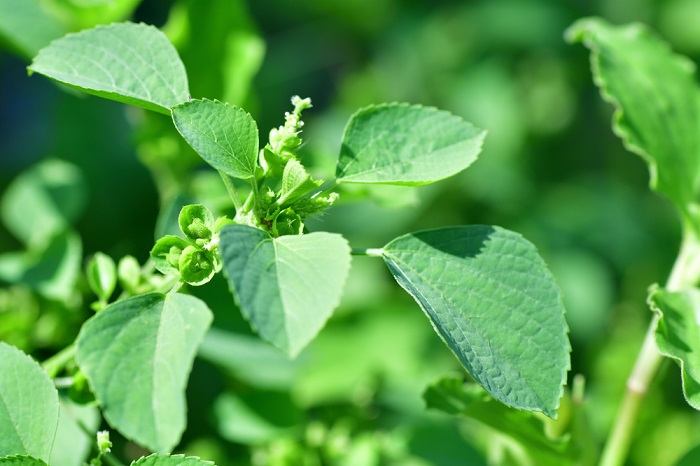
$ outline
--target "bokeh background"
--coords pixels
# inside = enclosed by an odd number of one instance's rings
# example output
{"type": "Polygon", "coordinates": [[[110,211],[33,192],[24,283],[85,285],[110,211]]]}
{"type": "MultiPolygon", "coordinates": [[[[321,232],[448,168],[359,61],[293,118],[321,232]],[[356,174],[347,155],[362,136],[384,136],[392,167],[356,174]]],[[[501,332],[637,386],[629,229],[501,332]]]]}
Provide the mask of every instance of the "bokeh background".
{"type": "MultiPolygon", "coordinates": [[[[117,259],[129,253],[144,262],[156,236],[166,231],[177,206],[196,198],[222,212],[229,209],[224,188],[175,135],[167,118],[67,91],[39,76],[28,77],[24,68],[38,48],[63,32],[130,18],[162,27],[177,47],[187,68],[193,97],[220,98],[247,108],[258,122],[262,137],[281,122],[292,95],[311,96],[315,107],[306,113],[304,160],[320,176],[332,176],[344,124],[355,109],[374,102],[405,101],[444,108],[489,131],[483,154],[469,170],[447,181],[421,188],[362,188],[342,192],[340,203],[326,215],[309,223],[309,228],[341,232],[357,247],[377,247],[406,231],[453,224],[488,223],[519,231],[538,246],[564,291],[573,348],[573,374],[585,375],[587,410],[596,442],[604,440],[650,317],[645,301],[648,286],[664,281],[679,245],[679,224],[668,202],[649,191],[647,170],[640,158],[627,153],[610,129],[611,109],[602,102],[591,80],[586,50],[564,42],[563,31],[578,17],[596,15],[618,23],[641,21],[651,25],[679,51],[697,59],[700,55],[700,2],[693,0],[453,0],[168,0],[49,0],[38,5],[49,21],[35,18],[18,28],[2,11],[14,2],[0,0],[0,194],[5,193],[0,230],[0,337],[41,360],[72,341],[82,321],[91,315],[85,284],[77,272],[88,256],[100,250],[117,259]],[[49,254],[42,245],[22,241],[15,222],[40,231],[54,206],[12,193],[11,183],[31,184],[40,178],[60,186],[60,208],[70,212],[72,239],[59,255],[66,276],[13,279],[12,261],[49,254]],[[58,283],[76,283],[78,292],[61,292],[58,283]]],[[[490,450],[488,432],[471,422],[425,411],[421,395],[427,384],[460,368],[413,301],[396,286],[380,261],[356,256],[342,304],[321,334],[297,361],[290,362],[251,333],[221,279],[193,292],[205,298],[216,314],[214,327],[195,364],[188,389],[189,427],[178,450],[213,460],[220,465],[407,465],[424,466],[487,465],[490,450]]],[[[700,440],[700,418],[682,400],[678,369],[669,363],[653,386],[636,430],[629,465],[667,466],[700,440]]],[[[125,459],[142,454],[136,446],[117,438],[116,452],[125,459]]],[[[90,426],[100,422],[89,407],[75,408],[90,426]]],[[[74,450],[90,448],[80,432],[69,443],[74,450]]],[[[67,454],[56,466],[77,466],[74,455],[67,454]]]]}

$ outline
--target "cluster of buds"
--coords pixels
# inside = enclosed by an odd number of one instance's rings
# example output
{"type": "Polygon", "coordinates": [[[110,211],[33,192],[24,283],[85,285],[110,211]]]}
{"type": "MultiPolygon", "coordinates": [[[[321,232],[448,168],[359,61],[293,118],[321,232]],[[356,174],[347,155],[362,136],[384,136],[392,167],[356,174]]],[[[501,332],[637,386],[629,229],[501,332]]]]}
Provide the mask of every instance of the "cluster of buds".
{"type": "Polygon", "coordinates": [[[215,273],[221,270],[221,262],[218,252],[218,234],[223,227],[232,221],[226,217],[221,217],[215,220],[213,214],[204,206],[200,204],[191,204],[183,207],[178,218],[178,224],[185,237],[166,235],[158,240],[151,252],[151,256],[157,269],[164,274],[169,275],[177,273],[183,282],[193,285],[201,285],[209,281],[215,273]]]}

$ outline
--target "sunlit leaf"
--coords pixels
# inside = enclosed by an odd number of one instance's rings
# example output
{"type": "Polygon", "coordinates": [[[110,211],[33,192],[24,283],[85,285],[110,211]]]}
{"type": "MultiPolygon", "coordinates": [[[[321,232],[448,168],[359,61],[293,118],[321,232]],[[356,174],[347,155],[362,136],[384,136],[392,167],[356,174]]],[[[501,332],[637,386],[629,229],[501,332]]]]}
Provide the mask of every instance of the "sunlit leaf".
{"type": "Polygon", "coordinates": [[[510,406],[555,415],[569,366],[569,345],[562,301],[558,287],[534,246],[520,235],[498,227],[477,225],[430,230],[401,236],[384,247],[383,256],[389,268],[398,282],[418,303],[425,312],[436,330],[469,372],[494,398],[510,406]]]}
{"type": "Polygon", "coordinates": [[[26,58],[31,58],[43,47],[52,40],[63,35],[66,31],[58,18],[51,14],[39,0],[1,0],[0,5],[0,37],[2,37],[26,58]]]}
{"type": "Polygon", "coordinates": [[[421,106],[395,103],[367,107],[354,114],[346,127],[336,171],[338,182],[395,184],[404,185],[419,185],[431,183],[451,176],[465,169],[475,161],[480,151],[486,132],[448,112],[421,106]]]}
{"type": "Polygon", "coordinates": [[[591,62],[595,82],[600,87],[603,98],[616,107],[613,129],[629,150],[641,156],[648,163],[652,187],[672,200],[683,214],[690,217],[697,206],[700,182],[700,96],[696,82],[693,63],[684,57],[674,54],[668,45],[643,26],[638,24],[615,27],[600,19],[591,18],[578,21],[566,33],[569,40],[583,42],[591,51],[591,62]]]}
{"type": "Polygon", "coordinates": [[[237,178],[248,179],[255,175],[258,153],[258,131],[256,123],[248,113],[242,109],[222,102],[204,99],[195,100],[179,105],[173,109],[173,120],[179,132],[194,150],[210,165],[226,174],[237,178]]]}
{"type": "Polygon", "coordinates": [[[119,301],[107,307],[84,324],[77,341],[77,362],[87,377],[108,422],[127,437],[155,451],[167,452],[176,446],[186,425],[186,409],[184,392],[197,348],[212,320],[211,312],[204,303],[195,297],[174,293],[166,295],[151,293],[119,301]]]}
{"type": "Polygon", "coordinates": [[[350,264],[350,249],[345,239],[340,235],[322,232],[273,238],[262,230],[242,225],[234,225],[224,228],[221,234],[221,248],[225,271],[243,313],[257,332],[265,339],[292,357],[296,356],[314,337],[323,326],[339,302],[350,264]]]}
{"type": "Polygon", "coordinates": [[[131,466],[215,466],[213,462],[203,460],[199,458],[195,457],[180,455],[170,455],[172,456],[158,455],[154,455],[156,454],[141,458],[131,463],[131,466]]]}
{"type": "MultiPolygon", "coordinates": [[[[59,412],[58,394],[47,374],[35,361],[21,351],[0,341],[0,457],[14,455],[28,455],[41,460],[48,461],[56,434],[59,412]]],[[[22,459],[23,462],[9,464],[35,464],[22,459]]]]}
{"type": "Polygon", "coordinates": [[[156,28],[145,24],[118,23],[69,34],[56,40],[40,51],[28,69],[85,92],[109,99],[134,105],[166,114],[170,114],[170,108],[190,99],[186,72],[177,52],[165,35],[156,28]]]}

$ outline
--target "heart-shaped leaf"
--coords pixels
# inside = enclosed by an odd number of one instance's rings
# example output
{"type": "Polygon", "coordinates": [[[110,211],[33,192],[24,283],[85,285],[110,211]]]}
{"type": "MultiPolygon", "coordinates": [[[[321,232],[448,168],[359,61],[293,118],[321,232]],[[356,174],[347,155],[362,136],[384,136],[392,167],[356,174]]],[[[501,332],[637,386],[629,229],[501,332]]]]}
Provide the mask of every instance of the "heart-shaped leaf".
{"type": "Polygon", "coordinates": [[[85,323],[78,337],[76,360],[87,378],[107,421],[125,436],[154,451],[168,452],[176,446],[186,425],[186,408],[184,392],[197,348],[212,320],[212,315],[205,303],[194,297],[175,293],[166,295],[151,293],[119,301],[101,311],[85,323]]]}
{"type": "Polygon", "coordinates": [[[345,239],[340,235],[323,232],[272,238],[264,231],[243,225],[233,225],[223,228],[220,237],[223,263],[232,289],[246,318],[261,336],[292,357],[296,356],[314,337],[323,326],[339,303],[343,287],[350,267],[350,249],[345,239]]]}
{"type": "Polygon", "coordinates": [[[542,412],[554,417],[562,392],[562,386],[570,366],[569,355],[570,348],[560,292],[550,272],[532,244],[516,233],[497,227],[480,225],[431,230],[404,235],[392,241],[383,248],[384,259],[397,281],[418,303],[428,316],[436,330],[476,381],[498,400],[513,407],[542,412]]]}
{"type": "MultiPolygon", "coordinates": [[[[49,459],[57,429],[59,412],[58,394],[52,382],[46,373],[35,361],[18,349],[0,341],[0,457],[14,455],[26,455],[45,461],[49,459]]],[[[26,458],[19,462],[10,464],[30,464],[26,458]]]]}
{"type": "Polygon", "coordinates": [[[125,22],[100,26],[64,36],[52,42],[41,50],[29,67],[28,71],[39,73],[71,87],[105,98],[168,114],[172,107],[190,99],[186,71],[174,47],[163,33],[153,26],[125,22]]]}
{"type": "Polygon", "coordinates": [[[475,161],[480,151],[486,132],[447,112],[433,108],[399,103],[366,106],[352,116],[345,130],[336,172],[338,182],[395,184],[402,185],[419,185],[428,184],[451,176],[465,169],[475,161]]]}
{"type": "Polygon", "coordinates": [[[173,108],[173,120],[177,129],[190,146],[208,163],[217,170],[236,178],[247,179],[254,176],[257,164],[259,142],[257,124],[249,114],[241,108],[217,101],[204,99],[200,100],[192,100],[173,108]]]}

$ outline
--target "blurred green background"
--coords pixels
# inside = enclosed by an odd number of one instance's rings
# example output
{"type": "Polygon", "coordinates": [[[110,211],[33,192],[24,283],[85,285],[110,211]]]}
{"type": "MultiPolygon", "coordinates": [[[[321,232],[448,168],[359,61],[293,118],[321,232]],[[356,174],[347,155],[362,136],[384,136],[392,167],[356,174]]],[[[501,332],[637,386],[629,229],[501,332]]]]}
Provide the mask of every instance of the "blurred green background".
{"type": "MultiPolygon", "coordinates": [[[[357,108],[374,102],[405,101],[445,108],[490,131],[482,155],[469,170],[440,184],[419,188],[366,188],[344,191],[336,208],[307,225],[311,229],[341,232],[357,247],[377,247],[405,231],[454,224],[491,223],[519,231],[539,247],[564,291],[573,348],[573,372],[586,376],[586,406],[596,441],[603,442],[650,316],[644,302],[649,284],[663,282],[678,248],[679,226],[669,203],[649,192],[647,170],[640,159],[627,153],[610,130],[611,108],[603,104],[591,80],[586,50],[565,44],[562,31],[577,18],[596,14],[617,23],[644,21],[660,32],[678,51],[700,59],[700,2],[693,0],[499,0],[465,1],[437,0],[254,0],[46,0],[26,24],[12,24],[8,12],[16,1],[0,0],[0,193],[4,193],[0,237],[0,337],[42,360],[73,340],[81,323],[90,315],[88,292],[78,271],[88,256],[100,250],[117,259],[129,253],[144,262],[156,236],[168,230],[173,210],[190,200],[199,200],[222,212],[230,208],[222,184],[175,135],[168,118],[67,91],[40,77],[28,77],[24,68],[37,49],[64,32],[129,18],[162,27],[177,47],[187,68],[192,96],[224,99],[250,110],[264,134],[281,123],[291,95],[310,96],[315,107],[306,114],[304,160],[319,175],[332,176],[344,123],[357,108]],[[34,190],[47,183],[54,188],[73,225],[55,225],[47,220],[55,206],[40,203],[34,190]],[[16,262],[32,262],[34,273],[17,278],[16,262]],[[25,240],[21,228],[41,230],[45,237],[25,240]],[[59,277],[45,272],[60,263],[59,277]],[[75,284],[79,291],[66,293],[64,284],[75,284]]],[[[427,384],[460,368],[413,301],[397,287],[379,260],[356,256],[341,307],[314,343],[293,363],[251,334],[221,279],[193,292],[205,298],[215,313],[215,327],[199,354],[188,387],[189,427],[178,450],[229,465],[451,466],[488,464],[491,447],[483,427],[424,410],[421,394],[427,384]]],[[[678,369],[668,364],[650,393],[636,431],[629,465],[669,466],[700,439],[700,417],[682,402],[678,369]]],[[[125,459],[141,455],[138,447],[119,439],[115,451],[125,459]]],[[[90,408],[80,408],[89,425],[98,422],[90,408]]],[[[79,466],[69,453],[56,466],[79,466]]],[[[69,441],[73,449],[89,448],[84,439],[69,441]]]]}

